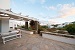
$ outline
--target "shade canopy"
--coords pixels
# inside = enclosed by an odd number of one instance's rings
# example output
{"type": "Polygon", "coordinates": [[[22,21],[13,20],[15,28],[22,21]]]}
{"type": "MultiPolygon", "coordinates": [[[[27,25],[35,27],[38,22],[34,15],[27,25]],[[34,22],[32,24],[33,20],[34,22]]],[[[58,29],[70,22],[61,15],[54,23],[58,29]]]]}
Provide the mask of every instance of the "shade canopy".
{"type": "Polygon", "coordinates": [[[24,16],[20,14],[13,13],[12,11],[8,11],[3,9],[0,9],[0,19],[6,19],[4,18],[14,19],[25,20],[26,21],[31,20],[35,20],[33,19],[37,20],[35,18],[31,18],[27,16],[24,16]]]}

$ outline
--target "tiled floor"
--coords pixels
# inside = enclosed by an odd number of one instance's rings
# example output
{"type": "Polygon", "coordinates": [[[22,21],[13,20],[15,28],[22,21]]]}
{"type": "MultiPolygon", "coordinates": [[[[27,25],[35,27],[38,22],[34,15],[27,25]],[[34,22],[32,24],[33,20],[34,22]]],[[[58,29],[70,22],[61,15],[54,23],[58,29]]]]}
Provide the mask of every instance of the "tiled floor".
{"type": "Polygon", "coordinates": [[[49,39],[44,38],[40,36],[37,34],[32,34],[34,35],[29,34],[28,35],[26,31],[26,34],[24,31],[22,34],[22,38],[21,38],[7,42],[6,42],[5,46],[4,44],[0,43],[0,50],[75,50],[75,45],[68,44],[56,41],[49,39]]]}

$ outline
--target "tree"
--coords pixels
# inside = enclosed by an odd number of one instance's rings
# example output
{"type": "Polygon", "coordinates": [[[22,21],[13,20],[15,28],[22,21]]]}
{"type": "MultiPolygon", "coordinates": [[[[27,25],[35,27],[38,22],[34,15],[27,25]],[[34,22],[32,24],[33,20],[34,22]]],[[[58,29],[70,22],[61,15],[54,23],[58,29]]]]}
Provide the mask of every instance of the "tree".
{"type": "Polygon", "coordinates": [[[54,25],[51,25],[55,27],[54,28],[58,26],[58,24],[54,25]]]}
{"type": "Polygon", "coordinates": [[[49,27],[45,25],[40,27],[47,29],[49,27]]]}
{"type": "Polygon", "coordinates": [[[69,34],[74,35],[75,35],[75,24],[71,24],[67,25],[64,27],[69,33],[69,34]]]}
{"type": "Polygon", "coordinates": [[[31,20],[30,23],[30,25],[33,30],[35,30],[35,21],[31,20]]]}

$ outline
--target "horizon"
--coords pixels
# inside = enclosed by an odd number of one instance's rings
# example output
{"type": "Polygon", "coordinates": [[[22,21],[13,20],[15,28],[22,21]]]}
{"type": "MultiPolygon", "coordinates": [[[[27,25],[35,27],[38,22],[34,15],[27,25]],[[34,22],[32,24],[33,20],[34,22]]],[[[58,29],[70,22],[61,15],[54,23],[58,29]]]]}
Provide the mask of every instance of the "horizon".
{"type": "Polygon", "coordinates": [[[29,17],[32,17],[37,19],[42,23],[48,24],[46,23],[55,24],[59,24],[67,22],[71,22],[75,21],[75,0],[60,0],[62,1],[58,0],[11,0],[11,7],[9,8],[11,8],[13,12],[20,13],[22,13],[20,14],[27,16],[25,15],[29,15],[29,17]]]}

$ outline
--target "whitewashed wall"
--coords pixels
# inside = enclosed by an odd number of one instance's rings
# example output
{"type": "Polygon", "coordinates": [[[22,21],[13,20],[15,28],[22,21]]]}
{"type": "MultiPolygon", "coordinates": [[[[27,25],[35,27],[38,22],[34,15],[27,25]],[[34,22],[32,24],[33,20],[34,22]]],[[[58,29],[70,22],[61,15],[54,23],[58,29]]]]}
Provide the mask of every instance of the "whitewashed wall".
{"type": "Polygon", "coordinates": [[[15,26],[16,28],[18,24],[20,26],[25,25],[25,21],[21,21],[13,20],[9,20],[9,27],[13,27],[14,30],[15,26]]]}
{"type": "Polygon", "coordinates": [[[0,21],[0,34],[1,32],[1,19],[0,21]]]}
{"type": "Polygon", "coordinates": [[[1,24],[1,33],[5,33],[9,31],[9,19],[2,19],[1,24]]]}

